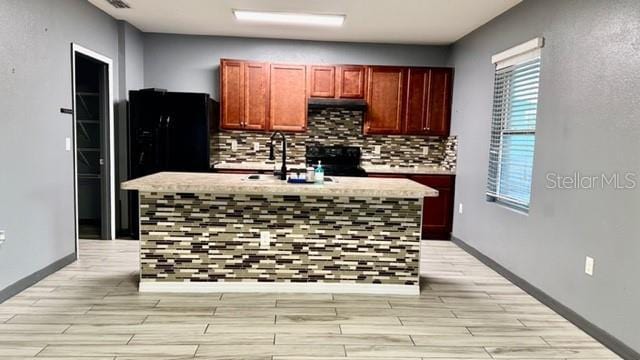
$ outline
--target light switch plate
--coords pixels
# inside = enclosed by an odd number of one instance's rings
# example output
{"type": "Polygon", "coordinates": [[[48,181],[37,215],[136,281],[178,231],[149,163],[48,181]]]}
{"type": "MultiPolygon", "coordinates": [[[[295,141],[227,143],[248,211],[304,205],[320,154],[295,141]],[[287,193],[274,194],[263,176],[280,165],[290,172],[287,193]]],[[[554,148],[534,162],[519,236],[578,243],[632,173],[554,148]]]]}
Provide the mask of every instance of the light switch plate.
{"type": "Polygon", "coordinates": [[[238,144],[236,140],[232,140],[231,143],[231,150],[233,151],[237,151],[238,144]]]}
{"type": "Polygon", "coordinates": [[[588,275],[593,276],[594,270],[595,260],[591,257],[587,256],[585,262],[585,273],[588,275]]]}
{"type": "Polygon", "coordinates": [[[263,249],[268,249],[270,245],[270,232],[268,231],[261,231],[260,234],[260,247],[263,249]]]}
{"type": "Polygon", "coordinates": [[[380,145],[376,145],[375,147],[374,145],[374,154],[378,154],[377,155],[381,154],[381,147],[380,145]]]}
{"type": "Polygon", "coordinates": [[[5,232],[4,230],[0,230],[0,246],[5,242],[6,238],[5,232]]]}
{"type": "Polygon", "coordinates": [[[71,151],[71,138],[67,137],[65,139],[65,150],[67,151],[71,151]]]}
{"type": "Polygon", "coordinates": [[[422,146],[422,154],[426,156],[427,155],[429,154],[429,148],[428,146],[424,146],[423,148],[422,146]]]}
{"type": "Polygon", "coordinates": [[[460,215],[461,214],[463,213],[463,204],[461,203],[459,203],[459,207],[458,211],[460,215]]]}
{"type": "Polygon", "coordinates": [[[260,143],[258,142],[254,142],[253,145],[253,150],[257,152],[260,150],[260,143]]]}

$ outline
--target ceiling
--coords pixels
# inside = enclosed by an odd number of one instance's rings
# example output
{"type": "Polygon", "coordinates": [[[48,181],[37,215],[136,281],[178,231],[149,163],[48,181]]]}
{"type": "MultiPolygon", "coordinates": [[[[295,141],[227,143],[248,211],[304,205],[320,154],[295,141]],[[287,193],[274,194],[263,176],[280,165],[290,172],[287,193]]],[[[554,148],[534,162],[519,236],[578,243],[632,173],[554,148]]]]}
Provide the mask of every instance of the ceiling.
{"type": "Polygon", "coordinates": [[[123,0],[132,7],[128,9],[116,9],[105,0],[88,0],[93,4],[115,18],[126,21],[145,32],[251,37],[336,41],[417,44],[450,44],[517,4],[522,0],[123,0]],[[337,28],[325,28],[303,26],[245,23],[237,22],[232,13],[232,9],[279,11],[334,14],[346,14],[344,26],[337,28]]]}

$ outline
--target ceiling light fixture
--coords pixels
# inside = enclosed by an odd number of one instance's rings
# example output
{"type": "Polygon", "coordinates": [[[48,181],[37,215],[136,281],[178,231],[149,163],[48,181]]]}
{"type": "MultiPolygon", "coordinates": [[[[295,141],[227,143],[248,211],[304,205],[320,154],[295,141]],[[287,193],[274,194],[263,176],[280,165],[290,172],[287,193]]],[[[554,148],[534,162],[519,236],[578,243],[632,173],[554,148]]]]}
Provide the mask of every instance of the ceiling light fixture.
{"type": "Polygon", "coordinates": [[[345,19],[345,15],[308,14],[308,13],[275,12],[259,11],[236,10],[232,10],[237,20],[246,21],[286,24],[320,26],[342,26],[345,19]]]}

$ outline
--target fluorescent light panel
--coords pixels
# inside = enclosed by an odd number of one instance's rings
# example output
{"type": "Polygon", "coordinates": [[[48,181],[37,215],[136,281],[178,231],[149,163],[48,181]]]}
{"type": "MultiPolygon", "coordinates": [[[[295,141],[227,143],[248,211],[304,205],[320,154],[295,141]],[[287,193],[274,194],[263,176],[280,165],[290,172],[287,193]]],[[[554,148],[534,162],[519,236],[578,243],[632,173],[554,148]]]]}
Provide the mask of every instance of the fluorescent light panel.
{"type": "Polygon", "coordinates": [[[346,15],[336,15],[314,14],[301,13],[281,12],[251,11],[244,10],[232,10],[237,20],[259,22],[287,24],[321,26],[342,26],[346,15]]]}

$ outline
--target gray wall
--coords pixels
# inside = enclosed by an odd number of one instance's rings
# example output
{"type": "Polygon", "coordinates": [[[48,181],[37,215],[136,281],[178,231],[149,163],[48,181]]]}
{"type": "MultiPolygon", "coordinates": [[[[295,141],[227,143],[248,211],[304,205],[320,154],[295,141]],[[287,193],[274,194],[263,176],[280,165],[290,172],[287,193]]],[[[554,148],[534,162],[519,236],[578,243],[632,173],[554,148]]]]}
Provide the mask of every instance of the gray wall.
{"type": "Polygon", "coordinates": [[[243,38],[206,36],[192,36],[157,34],[145,34],[145,50],[144,55],[145,87],[163,88],[173,91],[207,92],[218,101],[218,71],[220,58],[231,58],[305,64],[312,63],[378,64],[383,65],[427,65],[438,66],[445,65],[448,57],[448,46],[419,46],[347,43],[243,38]]]}
{"type": "Polygon", "coordinates": [[[1,112],[0,149],[0,229],[6,230],[6,242],[0,248],[0,290],[74,252],[73,153],[65,151],[65,137],[72,137],[72,116],[58,112],[61,107],[71,108],[71,64],[70,43],[74,42],[110,57],[117,63],[117,35],[116,22],[84,0],[39,1],[35,0],[2,0],[0,4],[0,50],[0,106],[1,112]]]}
{"type": "Polygon", "coordinates": [[[640,293],[638,264],[640,260],[640,190],[547,190],[545,173],[554,172],[570,175],[577,171],[587,175],[632,171],[639,174],[640,125],[640,2],[633,0],[626,1],[570,0],[527,0],[456,43],[452,50],[451,63],[456,69],[454,89],[452,134],[459,136],[456,205],[464,202],[464,213],[455,215],[453,234],[635,349],[640,351],[640,293]],[[485,200],[492,99],[493,69],[490,59],[491,55],[537,36],[545,36],[546,44],[543,50],[531,208],[528,216],[517,213],[485,200]],[[584,274],[585,255],[596,258],[595,274],[592,278],[584,274]]]}
{"type": "MultiPolygon", "coordinates": [[[[117,175],[118,183],[115,188],[119,190],[119,183],[127,179],[128,152],[127,151],[127,108],[129,93],[130,90],[137,90],[144,87],[144,34],[139,30],[125,21],[118,21],[118,25],[119,79],[119,91],[121,98],[118,104],[118,114],[116,126],[117,170],[117,175]]],[[[128,203],[128,195],[126,191],[117,191],[117,228],[120,229],[128,228],[129,224],[128,203]]]]}
{"type": "Polygon", "coordinates": [[[126,22],[120,20],[119,25],[122,29],[124,45],[124,59],[121,59],[121,64],[124,60],[125,76],[125,80],[124,89],[127,93],[122,93],[122,98],[128,98],[128,90],[137,90],[144,87],[144,34],[138,29],[126,22]]]}

